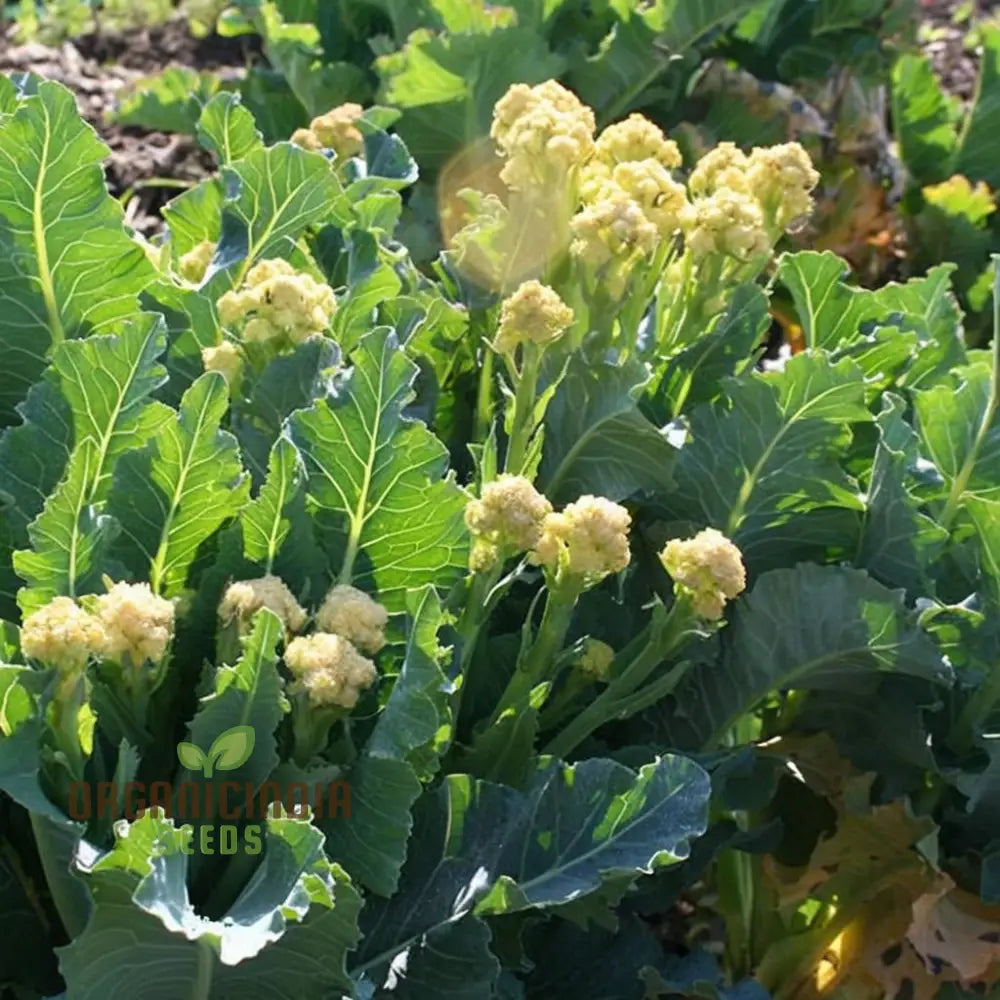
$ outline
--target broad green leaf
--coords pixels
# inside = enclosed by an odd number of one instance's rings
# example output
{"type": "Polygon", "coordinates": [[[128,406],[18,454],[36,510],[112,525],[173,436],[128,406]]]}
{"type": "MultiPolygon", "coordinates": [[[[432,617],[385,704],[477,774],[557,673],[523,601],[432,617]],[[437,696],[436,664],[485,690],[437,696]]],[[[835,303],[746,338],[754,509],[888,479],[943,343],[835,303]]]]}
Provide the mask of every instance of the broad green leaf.
{"type": "Polygon", "coordinates": [[[438,635],[445,622],[445,615],[433,587],[426,586],[406,593],[407,639],[403,662],[388,699],[365,746],[365,754],[375,757],[408,761],[422,778],[427,779],[437,770],[437,757],[451,738],[452,715],[450,701],[453,686],[442,670],[446,651],[439,644],[438,635]]]}
{"type": "Polygon", "coordinates": [[[141,79],[130,85],[118,95],[118,106],[112,116],[119,125],[157,131],[194,135],[203,105],[217,95],[221,85],[219,73],[201,72],[181,66],[173,66],[158,74],[141,79]]]}
{"type": "Polygon", "coordinates": [[[256,499],[246,505],[240,515],[244,542],[244,552],[247,558],[264,566],[266,572],[270,573],[281,549],[292,528],[292,518],[302,503],[305,472],[299,452],[287,437],[280,437],[272,449],[267,478],[256,499]]]}
{"type": "Polygon", "coordinates": [[[564,67],[564,59],[550,51],[542,35],[523,27],[505,27],[486,33],[439,35],[425,29],[414,32],[400,51],[379,57],[375,63],[382,82],[380,101],[404,110],[397,129],[414,157],[425,170],[438,170],[460,149],[488,134],[494,105],[514,82],[532,84],[559,76],[564,67]]]}
{"type": "Polygon", "coordinates": [[[378,596],[379,601],[393,611],[403,610],[406,590],[429,584],[444,590],[457,581],[466,571],[468,537],[463,522],[465,496],[450,476],[446,478],[447,451],[423,424],[403,417],[417,369],[400,348],[392,331],[382,326],[365,337],[351,357],[353,367],[350,381],[337,395],[318,400],[310,409],[292,414],[289,431],[306,464],[308,506],[332,520],[345,539],[339,579],[343,583],[352,583],[378,596]]]}
{"type": "Polygon", "coordinates": [[[951,680],[951,670],[932,641],[918,626],[915,614],[905,606],[902,592],[887,589],[861,571],[845,567],[802,564],[793,569],[778,569],[762,575],[750,593],[739,600],[723,635],[720,659],[694,665],[662,710],[669,744],[691,750],[715,748],[744,714],[753,710],[769,693],[781,690],[836,690],[855,677],[880,671],[907,674],[944,684],[951,680]]]}
{"type": "Polygon", "coordinates": [[[906,487],[908,472],[917,462],[917,436],[904,418],[907,404],[898,396],[887,392],[883,397],[882,410],[876,418],[879,438],[866,495],[867,512],[865,516],[862,547],[855,562],[884,584],[905,589],[915,595],[929,592],[928,567],[947,540],[948,534],[918,510],[918,503],[906,487]]]}
{"type": "Polygon", "coordinates": [[[15,405],[23,399],[30,385],[41,376],[49,349],[67,339],[107,332],[137,311],[137,295],[152,276],[152,268],[138,244],[125,233],[121,207],[108,195],[101,164],[108,150],[79,117],[73,95],[58,83],[42,82],[34,95],[23,98],[15,112],[0,122],[0,337],[6,360],[0,387],[0,426],[13,422],[15,405]]]}
{"type": "Polygon", "coordinates": [[[323,857],[321,834],[302,819],[272,818],[267,821],[263,858],[257,873],[223,919],[213,921],[199,915],[190,901],[186,884],[187,856],[182,850],[187,838],[156,810],[116,830],[116,845],[84,871],[97,905],[85,930],[58,954],[69,996],[121,999],[134,997],[137,982],[148,1000],[172,1000],[193,994],[196,982],[210,982],[212,1000],[232,1000],[249,995],[266,1000],[294,1000],[318,991],[351,991],[351,984],[344,970],[345,955],[357,942],[356,918],[362,902],[342,871],[323,857]],[[131,975],[121,976],[122,962],[127,963],[131,975]]]}
{"type": "Polygon", "coordinates": [[[690,840],[705,831],[710,786],[708,776],[696,763],[681,757],[667,755],[635,772],[607,759],[591,759],[569,767],[551,759],[540,763],[525,792],[450,774],[439,788],[426,794],[418,804],[410,850],[397,893],[389,900],[370,901],[363,915],[363,938],[353,973],[365,972],[379,984],[391,981],[394,969],[405,968],[412,950],[433,948],[443,953],[462,952],[447,930],[470,913],[497,914],[555,906],[599,890],[607,878],[651,871],[686,857],[690,840]]]}
{"type": "Polygon", "coordinates": [[[230,518],[238,514],[248,497],[249,481],[241,466],[238,446],[234,437],[219,427],[228,406],[228,389],[225,379],[216,373],[205,373],[184,395],[177,418],[164,424],[144,448],[124,454],[116,468],[108,508],[123,528],[118,550],[127,567],[141,579],[148,579],[155,592],[172,597],[183,589],[199,546],[230,518]]]}
{"type": "Polygon", "coordinates": [[[209,281],[208,288],[213,295],[220,294],[228,287],[240,285],[253,264],[261,259],[287,257],[294,247],[295,241],[307,227],[329,220],[342,189],[327,159],[320,154],[306,151],[288,142],[271,147],[253,150],[241,160],[222,169],[222,178],[226,194],[221,241],[217,252],[227,277],[209,281]]]}
{"type": "Polygon", "coordinates": [[[951,518],[960,503],[970,496],[993,500],[1000,499],[1000,411],[991,399],[991,386],[994,376],[989,362],[980,362],[954,371],[948,382],[916,393],[914,399],[916,425],[924,454],[932,460],[944,482],[943,494],[948,497],[946,518],[951,518]]]}
{"type": "Polygon", "coordinates": [[[859,369],[849,360],[832,365],[826,356],[809,352],[794,356],[781,373],[753,375],[743,381],[728,380],[729,406],[721,402],[700,407],[691,414],[691,439],[682,447],[675,471],[676,489],[664,497],[665,506],[676,518],[716,527],[734,539],[746,552],[759,543],[774,543],[774,532],[794,516],[827,507],[862,508],[857,490],[837,461],[845,454],[851,438],[847,425],[872,419],[864,404],[865,385],[859,369]]]}
{"type": "Polygon", "coordinates": [[[847,265],[835,254],[806,251],[782,256],[778,276],[791,293],[808,346],[830,349],[840,348],[842,353],[859,352],[858,360],[871,375],[891,376],[895,372],[879,370],[877,363],[888,361],[900,368],[900,374],[910,386],[935,376],[964,361],[964,350],[959,332],[961,315],[949,284],[954,265],[946,264],[932,268],[926,276],[900,284],[891,282],[874,291],[848,286],[844,281],[847,265]],[[889,339],[890,352],[877,345],[879,324],[915,332],[920,351],[912,351],[889,339]],[[864,352],[874,348],[873,354],[866,359],[864,352]]]}
{"type": "Polygon", "coordinates": [[[655,9],[662,35],[660,40],[672,54],[680,53],[707,39],[711,34],[737,21],[754,6],[757,0],[663,0],[655,9]]]}
{"type": "Polygon", "coordinates": [[[14,569],[28,585],[18,593],[18,602],[25,616],[59,595],[76,596],[101,590],[101,577],[109,568],[107,561],[111,544],[117,533],[117,524],[113,518],[99,511],[92,502],[92,488],[98,477],[100,456],[97,444],[89,437],[74,451],[64,479],[47,501],[42,512],[27,528],[31,549],[15,551],[13,558],[14,569]]]}
{"type": "Polygon", "coordinates": [[[643,90],[670,69],[671,53],[658,41],[655,27],[636,4],[630,4],[594,54],[574,58],[567,69],[566,79],[569,86],[585,102],[598,112],[602,123],[613,121],[641,100],[643,90]]]}
{"type": "Polygon", "coordinates": [[[640,412],[636,401],[649,377],[645,367],[637,363],[625,366],[593,365],[581,358],[573,358],[546,411],[542,462],[539,470],[540,486],[554,503],[573,500],[584,494],[601,495],[617,502],[641,490],[669,491],[676,452],[659,430],[640,412]]]}
{"type": "Polygon", "coordinates": [[[162,213],[170,232],[170,242],[175,261],[201,243],[207,241],[215,243],[220,238],[224,200],[224,191],[221,179],[214,178],[204,181],[173,199],[165,206],[162,213]]]}
{"type": "Polygon", "coordinates": [[[165,347],[165,335],[159,317],[141,314],[126,324],[120,336],[101,336],[65,342],[55,350],[52,364],[18,409],[22,424],[8,428],[0,439],[0,496],[7,500],[0,519],[6,521],[13,546],[29,546],[27,529],[63,476],[73,445],[90,438],[98,449],[91,483],[86,487],[92,500],[102,500],[111,470],[123,448],[140,446],[170,411],[147,398],[163,381],[164,371],[155,360],[165,347]]]}
{"type": "Polygon", "coordinates": [[[364,755],[352,764],[345,776],[350,788],[350,815],[325,818],[319,823],[326,836],[325,849],[329,857],[346,870],[351,878],[373,892],[385,897],[392,896],[397,886],[402,866],[407,856],[413,824],[411,811],[423,788],[412,767],[402,760],[364,755]]]}
{"type": "Polygon", "coordinates": [[[271,361],[260,376],[247,385],[244,400],[237,402],[231,417],[232,428],[240,442],[247,465],[257,484],[262,484],[268,473],[272,449],[281,435],[286,419],[295,411],[310,406],[315,399],[336,391],[336,379],[340,356],[337,345],[329,338],[316,338],[296,347],[292,353],[280,356],[271,361]]]}
{"type": "Polygon", "coordinates": [[[142,314],[126,324],[121,335],[93,337],[60,345],[53,354],[53,367],[60,380],[60,390],[72,408],[75,441],[92,440],[97,448],[97,463],[91,483],[91,498],[98,501],[106,498],[113,469],[121,454],[144,444],[170,416],[169,408],[150,400],[150,396],[166,381],[166,370],[158,361],[166,348],[166,334],[162,318],[153,314],[142,314]]]}
{"type": "Polygon", "coordinates": [[[991,595],[996,608],[1000,608],[1000,502],[970,498],[965,501],[965,510],[974,525],[978,536],[981,566],[987,590],[991,595]]]}
{"type": "Polygon", "coordinates": [[[746,284],[737,287],[728,303],[727,308],[710,331],[669,359],[653,392],[649,407],[664,424],[694,406],[717,398],[725,378],[740,373],[753,363],[755,352],[763,345],[770,320],[767,298],[756,285],[746,284]]]}
{"type": "Polygon", "coordinates": [[[214,96],[201,111],[197,124],[197,135],[199,143],[213,153],[221,164],[228,165],[240,160],[262,146],[262,137],[258,131],[252,114],[244,107],[238,94],[224,92],[214,96]]]}
{"type": "Polygon", "coordinates": [[[257,785],[266,779],[279,763],[274,734],[287,708],[282,681],[277,668],[277,648],[284,635],[282,623],[277,616],[265,609],[257,613],[252,633],[244,640],[243,654],[234,666],[221,666],[216,669],[210,693],[201,699],[198,710],[188,729],[188,741],[203,750],[210,767],[205,769],[205,778],[211,778],[211,766],[228,772],[223,780],[246,782],[257,785]],[[231,737],[234,745],[220,756],[229,744],[218,742],[231,737]],[[243,759],[238,759],[249,747],[249,751],[243,759]]]}
{"type": "Polygon", "coordinates": [[[956,129],[957,108],[944,92],[935,74],[929,58],[911,54],[903,54],[892,70],[892,108],[902,159],[912,176],[922,185],[945,180],[949,175],[958,140],[956,129]]]}
{"type": "Polygon", "coordinates": [[[982,52],[975,101],[960,135],[952,171],[973,180],[983,180],[995,190],[1000,188],[1000,26],[984,26],[982,30],[982,52]]]}
{"type": "Polygon", "coordinates": [[[819,0],[813,30],[818,34],[868,26],[866,22],[878,17],[884,12],[885,0],[819,0]]]}

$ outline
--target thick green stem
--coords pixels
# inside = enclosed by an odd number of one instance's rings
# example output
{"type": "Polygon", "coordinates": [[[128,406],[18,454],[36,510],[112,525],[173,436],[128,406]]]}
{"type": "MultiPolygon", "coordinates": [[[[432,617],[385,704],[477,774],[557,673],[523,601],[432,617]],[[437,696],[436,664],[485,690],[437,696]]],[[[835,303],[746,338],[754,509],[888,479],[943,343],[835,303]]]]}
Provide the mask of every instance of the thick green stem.
{"type": "Polygon", "coordinates": [[[523,471],[532,435],[535,429],[535,408],[539,370],[539,359],[536,351],[532,349],[533,345],[524,345],[524,357],[522,367],[518,377],[515,392],[514,408],[509,441],[504,468],[508,474],[517,475],[523,471]]]}
{"type": "Polygon", "coordinates": [[[306,696],[299,693],[293,700],[292,713],[292,725],[294,744],[292,756],[296,764],[304,768],[326,748],[329,742],[331,728],[344,714],[344,710],[337,708],[321,708],[310,705],[306,696]]]}
{"type": "Polygon", "coordinates": [[[648,640],[619,673],[612,664],[612,679],[603,692],[565,727],[545,748],[545,753],[564,759],[596,730],[611,720],[632,715],[672,692],[688,670],[688,662],[680,663],[644,689],[643,685],[659,665],[674,654],[687,639],[694,620],[688,601],[678,600],[662,623],[648,631],[648,640]]]}
{"type": "Polygon", "coordinates": [[[478,442],[484,442],[488,437],[493,424],[494,414],[493,400],[494,356],[492,349],[485,349],[483,357],[480,372],[476,410],[474,434],[473,441],[478,442]]]}
{"type": "Polygon", "coordinates": [[[535,639],[527,653],[519,663],[488,723],[488,727],[496,724],[502,714],[509,709],[523,706],[534,688],[543,682],[551,680],[570,625],[578,594],[577,590],[563,591],[555,590],[548,593],[542,621],[535,639]]]}

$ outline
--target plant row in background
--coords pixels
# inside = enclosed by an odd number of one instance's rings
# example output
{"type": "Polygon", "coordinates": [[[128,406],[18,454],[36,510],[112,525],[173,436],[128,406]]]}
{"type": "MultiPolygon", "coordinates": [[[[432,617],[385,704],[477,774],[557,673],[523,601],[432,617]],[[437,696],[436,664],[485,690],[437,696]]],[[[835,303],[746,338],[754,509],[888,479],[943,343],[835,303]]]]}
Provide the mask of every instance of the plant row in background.
{"type": "MultiPolygon", "coordinates": [[[[149,242],[128,231],[102,180],[103,147],[56,83],[0,79],[0,330],[7,360],[0,390],[0,606],[5,621],[0,686],[0,873],[4,917],[22,932],[0,950],[0,983],[21,998],[437,997],[896,996],[985,993],[1000,970],[995,711],[1000,694],[1000,367],[994,354],[967,346],[949,264],[874,291],[856,287],[833,252],[781,251],[807,224],[821,177],[800,144],[715,145],[693,155],[641,114],[600,113],[555,79],[503,89],[487,117],[499,165],[488,186],[463,189],[448,248],[421,269],[409,250],[403,200],[419,176],[398,110],[326,106],[271,144],[239,94],[218,92],[201,108],[195,130],[220,172],[170,202],[163,235],[149,242]],[[350,818],[270,809],[258,851],[188,851],[221,840],[219,820],[200,815],[185,830],[160,800],[130,819],[126,800],[82,817],[72,797],[87,786],[207,784],[215,761],[239,787],[349,782],[350,818]],[[780,364],[763,362],[773,303],[781,301],[801,328],[800,350],[780,364]]],[[[234,825],[249,833],[249,798],[234,825]]]]}

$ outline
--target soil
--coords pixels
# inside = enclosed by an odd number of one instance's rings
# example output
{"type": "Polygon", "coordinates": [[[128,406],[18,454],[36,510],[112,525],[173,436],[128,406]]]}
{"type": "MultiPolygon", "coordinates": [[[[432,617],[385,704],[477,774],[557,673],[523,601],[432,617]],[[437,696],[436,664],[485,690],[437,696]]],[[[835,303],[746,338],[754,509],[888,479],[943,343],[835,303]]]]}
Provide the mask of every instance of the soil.
{"type": "Polygon", "coordinates": [[[240,74],[260,50],[245,39],[229,39],[214,35],[201,39],[192,37],[183,19],[175,19],[160,26],[126,31],[112,35],[87,34],[56,48],[34,43],[13,45],[12,29],[0,30],[0,72],[31,72],[63,84],[75,93],[82,116],[96,128],[111,151],[105,168],[110,194],[123,200],[128,224],[148,236],[162,227],[158,210],[177,193],[176,183],[196,183],[213,172],[213,160],[191,137],[120,127],[107,119],[121,92],[135,81],[175,65],[240,74]],[[163,179],[173,182],[170,187],[159,185],[163,179]]]}
{"type": "Polygon", "coordinates": [[[979,64],[979,55],[974,51],[966,51],[964,41],[973,20],[978,20],[995,12],[996,5],[994,0],[974,0],[970,3],[962,0],[922,0],[922,48],[931,60],[935,71],[947,91],[965,101],[970,101],[974,94],[979,64]],[[970,8],[971,17],[956,24],[956,14],[963,8],[970,8]]]}

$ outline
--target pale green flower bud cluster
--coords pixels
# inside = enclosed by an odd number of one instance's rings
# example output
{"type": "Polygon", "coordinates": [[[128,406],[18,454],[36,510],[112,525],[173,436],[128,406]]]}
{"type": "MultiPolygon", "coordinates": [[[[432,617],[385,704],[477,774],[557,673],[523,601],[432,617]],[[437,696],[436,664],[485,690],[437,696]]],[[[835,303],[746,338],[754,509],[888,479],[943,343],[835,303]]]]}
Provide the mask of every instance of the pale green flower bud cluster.
{"type": "Polygon", "coordinates": [[[498,479],[485,485],[480,499],[471,500],[465,508],[465,522],[474,540],[470,558],[470,569],[474,572],[485,572],[511,556],[533,550],[540,541],[546,517],[553,512],[552,504],[525,477],[501,474],[498,479]]]}
{"type": "Polygon", "coordinates": [[[299,272],[287,261],[276,259],[262,261],[250,269],[242,288],[225,293],[217,303],[221,323],[230,328],[242,327],[242,338],[245,343],[263,343],[284,339],[294,345],[325,332],[336,309],[336,300],[332,289],[305,273],[299,272]]]}
{"type": "Polygon", "coordinates": [[[689,597],[696,614],[712,622],[721,618],[726,602],[735,598],[746,588],[746,576],[741,553],[737,546],[716,529],[707,528],[688,540],[672,539],[660,553],[661,562],[674,581],[678,595],[689,597]]]}
{"type": "Polygon", "coordinates": [[[624,570],[630,562],[629,533],[632,519],[625,508],[603,497],[585,495],[565,507],[563,511],[546,515],[541,535],[533,553],[533,561],[541,565],[556,579],[571,578],[582,582],[584,586],[593,586],[609,575],[624,570]]]}
{"type": "MultiPolygon", "coordinates": [[[[296,679],[291,692],[306,694],[311,706],[353,708],[363,690],[371,686],[377,675],[376,665],[361,652],[373,655],[384,648],[388,611],[363,591],[351,586],[336,584],[329,590],[315,616],[317,632],[291,639],[285,650],[285,664],[296,679]]],[[[223,624],[236,623],[241,634],[247,631],[255,614],[265,607],[281,619],[288,634],[302,632],[309,617],[286,584],[277,575],[269,574],[260,578],[232,583],[225,592],[218,608],[219,617],[223,624]]]]}
{"type": "Polygon", "coordinates": [[[131,584],[119,582],[94,601],[94,611],[104,628],[107,639],[103,655],[116,662],[129,662],[135,667],[147,662],[156,666],[163,660],[174,632],[175,618],[175,607],[173,603],[153,593],[148,583],[131,584]]]}
{"type": "Polygon", "coordinates": [[[688,188],[695,201],[683,218],[686,244],[697,259],[717,252],[745,260],[769,254],[777,237],[809,215],[814,207],[811,193],[820,179],[804,149],[796,143],[754,148],[748,156],[732,143],[726,142],[709,151],[699,160],[689,179],[688,188]]]}
{"type": "Polygon", "coordinates": [[[606,680],[615,655],[614,649],[604,642],[588,637],[585,642],[584,647],[579,663],[580,670],[589,677],[595,680],[606,680]]]}
{"type": "Polygon", "coordinates": [[[370,687],[377,677],[377,671],[373,662],[365,657],[343,636],[317,631],[309,636],[297,637],[288,644],[284,657],[286,665],[296,680],[292,689],[293,693],[304,692],[313,707],[338,707],[350,709],[355,707],[362,691],[370,687]]]}
{"type": "Polygon", "coordinates": [[[216,243],[207,240],[200,243],[179,258],[178,269],[180,276],[186,281],[193,284],[200,285],[204,279],[211,261],[216,251],[216,243]]]}
{"type": "Polygon", "coordinates": [[[205,372],[217,372],[223,375],[230,386],[237,384],[242,374],[244,366],[244,355],[238,346],[230,341],[224,341],[217,346],[204,348],[200,351],[205,372]]]}
{"type": "Polygon", "coordinates": [[[299,129],[291,136],[291,141],[302,148],[312,151],[333,150],[336,154],[337,160],[341,161],[357,156],[364,148],[364,135],[356,124],[364,112],[363,106],[354,103],[345,103],[312,120],[308,128],[299,129]]]}
{"type": "Polygon", "coordinates": [[[108,641],[104,626],[100,619],[84,610],[71,597],[59,596],[26,617],[20,629],[21,650],[25,656],[64,673],[76,673],[83,669],[89,658],[103,656],[108,641]]]}
{"type": "Polygon", "coordinates": [[[574,313],[554,290],[536,280],[523,282],[502,304],[500,321],[493,344],[495,350],[501,354],[513,354],[521,344],[530,343],[543,347],[557,340],[571,325],[574,319],[574,313]]]}
{"type": "Polygon", "coordinates": [[[625,120],[606,127],[596,141],[594,158],[585,167],[581,188],[582,206],[571,222],[571,253],[595,270],[617,262],[622,272],[614,283],[619,285],[630,265],[640,258],[648,258],[664,240],[669,240],[680,230],[688,202],[685,187],[672,177],[670,171],[682,164],[679,149],[655,124],[639,114],[632,114],[625,120]]]}
{"type": "Polygon", "coordinates": [[[294,633],[301,631],[307,620],[307,615],[285,583],[277,575],[269,574],[260,578],[232,583],[226,590],[218,609],[219,618],[224,623],[236,622],[242,632],[257,612],[265,608],[275,614],[283,623],[287,631],[294,633]]]}
{"type": "Polygon", "coordinates": [[[163,659],[174,632],[175,607],[173,603],[154,594],[147,583],[129,584],[121,582],[111,586],[108,592],[95,598],[85,598],[86,608],[82,608],[73,598],[61,596],[27,616],[21,628],[21,649],[26,656],[64,672],[80,671],[91,657],[140,666],[146,663],[156,665],[163,659]]]}
{"type": "Polygon", "coordinates": [[[385,630],[388,620],[387,609],[362,591],[349,585],[336,585],[330,590],[316,615],[316,623],[322,631],[338,635],[348,640],[360,650],[371,655],[380,651],[386,643],[385,630]]]}
{"type": "Polygon", "coordinates": [[[563,183],[570,174],[585,163],[593,153],[596,124],[593,111],[568,90],[552,79],[532,87],[522,84],[514,84],[495,106],[491,136],[505,161],[500,177],[510,189],[549,188],[563,183]]]}

